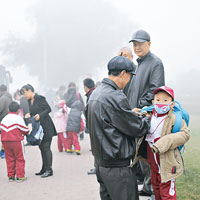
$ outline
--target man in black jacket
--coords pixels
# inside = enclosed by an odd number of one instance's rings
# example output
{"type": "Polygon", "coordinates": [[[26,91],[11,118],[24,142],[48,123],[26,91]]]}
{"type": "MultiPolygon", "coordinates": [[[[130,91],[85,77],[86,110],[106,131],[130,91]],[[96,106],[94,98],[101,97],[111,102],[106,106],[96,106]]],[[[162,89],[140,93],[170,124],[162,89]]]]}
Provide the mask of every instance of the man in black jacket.
{"type": "Polygon", "coordinates": [[[135,138],[144,136],[149,128],[149,122],[150,118],[148,117],[143,118],[132,111],[129,105],[128,100],[122,91],[122,90],[130,80],[131,74],[133,71],[133,65],[130,60],[122,56],[116,56],[109,61],[108,66],[109,76],[102,81],[101,85],[96,88],[91,95],[88,103],[86,107],[86,119],[88,123],[88,127],[90,134],[92,152],[95,158],[96,172],[97,179],[100,185],[100,195],[102,200],[138,200],[138,190],[134,170],[129,167],[131,160],[135,154],[136,147],[135,144],[135,138]]]}
{"type": "MultiPolygon", "coordinates": [[[[131,108],[141,108],[145,106],[148,106],[152,104],[153,96],[154,96],[153,91],[157,88],[161,86],[165,85],[164,70],[163,64],[161,60],[157,56],[150,52],[150,48],[151,44],[150,36],[145,30],[139,30],[134,33],[130,42],[133,42],[133,48],[135,53],[138,57],[137,61],[138,65],[136,72],[136,76],[132,78],[128,87],[126,87],[124,91],[129,101],[131,108]]],[[[151,190],[150,167],[142,161],[140,163],[142,171],[145,177],[143,187],[139,194],[142,196],[151,196],[151,190]]],[[[133,109],[136,111],[138,109],[133,109]]]]}

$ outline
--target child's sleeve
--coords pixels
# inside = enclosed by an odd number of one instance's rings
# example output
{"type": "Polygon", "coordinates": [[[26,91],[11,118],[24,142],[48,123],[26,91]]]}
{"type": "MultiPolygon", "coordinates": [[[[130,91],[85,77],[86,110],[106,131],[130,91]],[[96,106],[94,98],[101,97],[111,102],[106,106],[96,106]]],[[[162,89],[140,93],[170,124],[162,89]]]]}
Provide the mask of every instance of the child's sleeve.
{"type": "Polygon", "coordinates": [[[189,131],[190,133],[190,131],[187,126],[184,120],[183,121],[182,126],[180,131],[176,133],[171,133],[166,135],[161,138],[153,145],[152,150],[156,153],[164,153],[168,151],[176,148],[184,144],[189,140],[190,136],[189,131]]]}
{"type": "Polygon", "coordinates": [[[22,134],[27,135],[28,135],[29,131],[29,130],[25,123],[23,118],[20,117],[19,120],[19,124],[18,128],[20,129],[22,134]]]}

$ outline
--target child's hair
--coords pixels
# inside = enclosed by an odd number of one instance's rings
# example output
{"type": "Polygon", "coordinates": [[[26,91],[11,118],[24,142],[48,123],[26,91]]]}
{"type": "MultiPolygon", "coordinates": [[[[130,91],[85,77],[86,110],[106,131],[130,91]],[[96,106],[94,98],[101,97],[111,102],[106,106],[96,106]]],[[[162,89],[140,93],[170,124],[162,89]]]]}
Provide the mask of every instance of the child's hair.
{"type": "Polygon", "coordinates": [[[20,108],[19,104],[18,103],[13,101],[13,103],[12,101],[9,105],[9,111],[12,112],[17,112],[20,108]]]}
{"type": "Polygon", "coordinates": [[[28,84],[26,85],[24,85],[20,90],[20,92],[23,96],[24,92],[25,91],[32,90],[30,91],[34,92],[34,89],[32,85],[28,84]]]}

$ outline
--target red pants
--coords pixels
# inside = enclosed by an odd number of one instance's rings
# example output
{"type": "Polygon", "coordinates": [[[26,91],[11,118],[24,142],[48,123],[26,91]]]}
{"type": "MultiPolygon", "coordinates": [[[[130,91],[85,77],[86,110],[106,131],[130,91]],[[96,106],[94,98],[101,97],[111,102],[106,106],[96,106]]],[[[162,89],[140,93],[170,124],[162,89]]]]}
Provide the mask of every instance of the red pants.
{"type": "Polygon", "coordinates": [[[151,174],[151,181],[154,191],[155,195],[155,199],[158,200],[174,200],[178,199],[176,197],[175,182],[175,179],[172,180],[165,183],[161,183],[161,179],[160,174],[157,173],[152,171],[151,174]]]}
{"type": "Polygon", "coordinates": [[[80,146],[78,138],[78,133],[70,131],[68,131],[67,134],[67,149],[72,149],[72,145],[74,145],[75,150],[80,150],[80,146]]]}
{"type": "Polygon", "coordinates": [[[4,146],[5,156],[6,160],[7,168],[8,177],[15,177],[16,174],[16,177],[24,177],[25,175],[25,163],[24,150],[24,146],[22,141],[8,142],[4,142],[6,141],[2,142],[4,146]]]}
{"type": "Polygon", "coordinates": [[[165,183],[161,183],[161,177],[159,173],[160,169],[160,158],[159,154],[154,154],[151,149],[149,145],[147,143],[147,153],[148,161],[151,167],[151,184],[152,184],[155,195],[155,199],[158,200],[174,200],[178,199],[176,197],[175,183],[175,179],[172,180],[165,183]]]}
{"type": "Polygon", "coordinates": [[[63,152],[63,147],[66,151],[67,149],[67,144],[66,146],[67,141],[65,136],[63,135],[67,133],[62,132],[64,133],[60,132],[62,133],[58,133],[57,136],[58,140],[57,138],[57,143],[59,152],[63,152]]]}

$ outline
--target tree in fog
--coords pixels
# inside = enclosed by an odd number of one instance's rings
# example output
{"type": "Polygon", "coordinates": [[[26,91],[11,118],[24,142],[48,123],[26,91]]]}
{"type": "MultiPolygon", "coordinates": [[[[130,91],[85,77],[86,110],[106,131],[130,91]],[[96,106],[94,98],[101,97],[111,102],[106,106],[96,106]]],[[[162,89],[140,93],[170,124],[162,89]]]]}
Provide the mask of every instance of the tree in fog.
{"type": "Polygon", "coordinates": [[[104,1],[96,0],[87,0],[83,1],[79,0],[72,1],[60,0],[59,1],[53,0],[49,1],[41,0],[33,7],[28,10],[28,15],[34,17],[37,23],[37,29],[35,34],[31,41],[27,41],[10,35],[6,41],[4,41],[0,48],[1,54],[8,56],[7,63],[10,66],[25,65],[30,67],[31,73],[35,75],[39,75],[42,83],[44,83],[46,77],[49,86],[57,86],[72,80],[76,81],[80,75],[85,75],[93,71],[95,67],[99,66],[106,67],[105,64],[119,49],[123,44],[129,40],[133,31],[135,30],[136,26],[129,21],[125,16],[119,13],[112,7],[104,1]]]}

